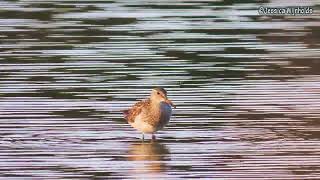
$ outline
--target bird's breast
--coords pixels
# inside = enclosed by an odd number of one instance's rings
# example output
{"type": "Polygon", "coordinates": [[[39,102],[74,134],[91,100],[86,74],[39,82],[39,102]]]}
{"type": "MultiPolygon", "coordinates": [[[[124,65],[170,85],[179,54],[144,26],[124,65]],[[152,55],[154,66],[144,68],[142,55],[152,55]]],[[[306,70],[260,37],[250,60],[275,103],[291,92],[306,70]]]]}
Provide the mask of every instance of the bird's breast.
{"type": "Polygon", "coordinates": [[[171,106],[166,103],[161,103],[160,108],[160,121],[165,121],[165,124],[168,122],[172,113],[172,111],[171,106]]]}

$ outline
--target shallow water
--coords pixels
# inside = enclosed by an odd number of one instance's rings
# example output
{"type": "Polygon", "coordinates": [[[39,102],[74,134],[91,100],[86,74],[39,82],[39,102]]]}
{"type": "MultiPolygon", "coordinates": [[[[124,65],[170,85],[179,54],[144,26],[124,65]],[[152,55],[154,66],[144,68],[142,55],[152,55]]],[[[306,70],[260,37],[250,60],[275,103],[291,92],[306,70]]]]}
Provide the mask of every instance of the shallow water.
{"type": "MultiPolygon", "coordinates": [[[[315,179],[320,176],[320,131],[319,127],[320,107],[319,40],[320,24],[318,11],[311,16],[261,16],[257,14],[257,7],[268,5],[293,5],[291,1],[273,1],[238,3],[234,1],[198,1],[194,0],[160,1],[143,0],[85,1],[2,1],[0,7],[0,66],[0,179],[7,179],[157,179],[182,179],[191,178],[214,179],[315,179]],[[155,86],[162,86],[166,88],[171,99],[177,106],[168,127],[157,134],[157,140],[153,143],[148,135],[146,142],[141,142],[141,135],[126,124],[120,111],[129,107],[135,102],[148,96],[150,89],[155,86]]],[[[298,4],[312,6],[318,10],[320,4],[313,0],[298,4]]]]}

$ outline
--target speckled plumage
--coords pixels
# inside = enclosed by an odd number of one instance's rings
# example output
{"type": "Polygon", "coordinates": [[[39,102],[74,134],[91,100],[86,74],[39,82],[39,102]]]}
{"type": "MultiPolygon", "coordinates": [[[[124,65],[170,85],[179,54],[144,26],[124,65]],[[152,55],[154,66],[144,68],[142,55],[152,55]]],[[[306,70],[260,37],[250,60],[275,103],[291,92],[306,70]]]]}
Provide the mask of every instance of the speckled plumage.
{"type": "Polygon", "coordinates": [[[150,107],[150,99],[145,99],[147,100],[140,101],[138,102],[129,109],[124,111],[125,115],[125,119],[129,122],[127,123],[134,123],[135,119],[135,117],[139,115],[142,111],[144,109],[150,107]]]}
{"type": "Polygon", "coordinates": [[[174,106],[172,102],[167,98],[167,93],[165,89],[161,88],[156,88],[152,90],[150,98],[142,101],[138,102],[129,109],[124,111],[125,118],[132,127],[143,133],[152,134],[161,129],[166,125],[167,125],[170,119],[171,113],[172,111],[171,106],[174,106]]]}

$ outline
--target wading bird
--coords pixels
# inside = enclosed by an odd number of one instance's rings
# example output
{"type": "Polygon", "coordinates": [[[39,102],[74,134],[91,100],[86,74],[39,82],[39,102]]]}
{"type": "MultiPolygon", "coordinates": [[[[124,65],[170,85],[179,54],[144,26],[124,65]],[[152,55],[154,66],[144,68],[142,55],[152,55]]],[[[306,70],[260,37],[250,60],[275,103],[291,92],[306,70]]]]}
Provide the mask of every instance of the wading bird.
{"type": "Polygon", "coordinates": [[[161,88],[154,88],[151,93],[150,97],[148,99],[140,101],[135,104],[130,108],[124,111],[124,117],[131,126],[141,132],[142,132],[142,138],[144,141],[144,134],[152,134],[152,139],[156,139],[154,133],[164,128],[168,123],[172,114],[172,110],[171,106],[175,108],[175,106],[167,97],[167,93],[165,89],[161,88]]]}

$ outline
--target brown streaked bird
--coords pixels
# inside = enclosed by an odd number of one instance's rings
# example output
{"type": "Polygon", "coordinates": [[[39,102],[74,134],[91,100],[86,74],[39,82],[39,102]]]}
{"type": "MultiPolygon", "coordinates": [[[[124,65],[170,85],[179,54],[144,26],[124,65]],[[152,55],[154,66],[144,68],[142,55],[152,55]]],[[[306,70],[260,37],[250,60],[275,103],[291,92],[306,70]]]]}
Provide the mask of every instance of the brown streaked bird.
{"type": "Polygon", "coordinates": [[[167,125],[169,121],[171,116],[172,110],[171,106],[175,108],[175,106],[167,97],[167,93],[165,89],[161,88],[154,88],[151,93],[150,97],[148,99],[140,101],[135,104],[129,109],[124,111],[124,117],[131,126],[141,132],[142,132],[142,139],[144,139],[144,134],[152,134],[152,139],[155,139],[154,133],[162,129],[167,125]]]}

